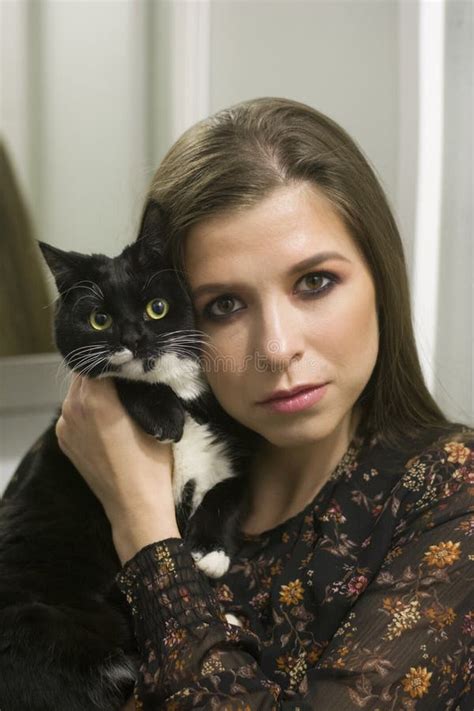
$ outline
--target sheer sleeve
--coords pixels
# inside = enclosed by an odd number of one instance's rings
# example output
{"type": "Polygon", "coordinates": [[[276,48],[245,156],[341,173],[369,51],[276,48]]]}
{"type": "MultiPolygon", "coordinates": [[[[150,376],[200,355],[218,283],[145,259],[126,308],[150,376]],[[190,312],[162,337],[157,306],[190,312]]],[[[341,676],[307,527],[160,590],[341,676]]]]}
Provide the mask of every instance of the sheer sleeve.
{"type": "Polygon", "coordinates": [[[227,623],[215,594],[204,575],[197,568],[184,542],[174,538],[147,546],[123,567],[117,581],[131,608],[142,661],[139,680],[135,691],[137,708],[146,711],[181,709],[264,711],[268,709],[339,711],[367,710],[468,711],[474,708],[472,687],[474,614],[472,593],[474,578],[474,484],[471,464],[461,461],[464,453],[458,450],[459,467],[450,466],[448,476],[427,475],[420,469],[408,468],[401,485],[407,495],[388,499],[396,520],[395,533],[384,560],[374,575],[365,577],[363,568],[347,583],[358,589],[356,598],[321,657],[308,669],[296,693],[285,691],[263,673],[259,664],[261,644],[251,631],[227,623]]]}
{"type": "Polygon", "coordinates": [[[137,708],[152,711],[159,709],[247,709],[275,709],[279,694],[279,688],[258,671],[259,641],[254,634],[235,625],[228,624],[212,589],[204,575],[198,570],[190,553],[181,539],[168,539],[144,548],[128,561],[118,577],[118,583],[130,606],[135,623],[135,632],[143,661],[136,690],[137,708]]]}

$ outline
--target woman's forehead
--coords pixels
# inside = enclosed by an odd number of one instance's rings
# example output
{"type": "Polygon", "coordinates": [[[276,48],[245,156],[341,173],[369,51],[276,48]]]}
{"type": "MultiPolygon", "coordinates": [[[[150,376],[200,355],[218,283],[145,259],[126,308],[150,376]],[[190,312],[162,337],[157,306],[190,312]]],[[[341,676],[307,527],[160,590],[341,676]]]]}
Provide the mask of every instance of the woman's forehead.
{"type": "Polygon", "coordinates": [[[337,252],[350,261],[360,259],[357,247],[342,220],[325,197],[306,185],[302,184],[297,186],[287,186],[277,190],[253,207],[237,212],[214,216],[193,226],[186,238],[184,252],[185,268],[192,286],[197,281],[243,275],[247,272],[281,266],[286,268],[289,262],[297,263],[320,252],[337,252]]]}

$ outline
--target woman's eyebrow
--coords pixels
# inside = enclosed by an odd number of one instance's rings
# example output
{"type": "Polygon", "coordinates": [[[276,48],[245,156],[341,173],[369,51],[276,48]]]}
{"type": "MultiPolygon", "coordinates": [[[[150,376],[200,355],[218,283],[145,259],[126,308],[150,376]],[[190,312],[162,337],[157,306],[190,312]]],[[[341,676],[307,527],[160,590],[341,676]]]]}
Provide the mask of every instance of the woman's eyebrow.
{"type": "Polygon", "coordinates": [[[289,277],[301,271],[315,267],[326,261],[333,260],[340,260],[350,262],[348,258],[337,252],[333,251],[325,251],[313,255],[294,265],[289,271],[289,277]]]}
{"type": "MultiPolygon", "coordinates": [[[[316,267],[322,263],[331,260],[339,260],[351,263],[349,259],[338,252],[332,251],[325,251],[313,255],[303,260],[292,266],[288,272],[288,276],[292,276],[302,271],[316,267]]],[[[236,288],[237,284],[214,282],[201,285],[192,291],[192,297],[195,299],[205,293],[215,293],[225,291],[230,291],[236,288]]]]}

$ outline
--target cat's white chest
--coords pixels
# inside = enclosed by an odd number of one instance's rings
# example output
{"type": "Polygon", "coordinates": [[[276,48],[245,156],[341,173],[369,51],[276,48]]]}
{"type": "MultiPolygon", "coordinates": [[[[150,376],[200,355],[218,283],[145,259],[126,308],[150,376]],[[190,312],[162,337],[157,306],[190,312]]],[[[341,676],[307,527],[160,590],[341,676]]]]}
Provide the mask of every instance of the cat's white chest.
{"type": "Polygon", "coordinates": [[[234,475],[227,449],[223,443],[217,441],[207,425],[198,423],[186,412],[182,438],[179,442],[173,443],[174,468],[173,473],[173,491],[175,504],[179,504],[182,499],[184,487],[189,480],[194,480],[195,484],[192,506],[192,514],[196,510],[205,494],[218,483],[234,475]]]}

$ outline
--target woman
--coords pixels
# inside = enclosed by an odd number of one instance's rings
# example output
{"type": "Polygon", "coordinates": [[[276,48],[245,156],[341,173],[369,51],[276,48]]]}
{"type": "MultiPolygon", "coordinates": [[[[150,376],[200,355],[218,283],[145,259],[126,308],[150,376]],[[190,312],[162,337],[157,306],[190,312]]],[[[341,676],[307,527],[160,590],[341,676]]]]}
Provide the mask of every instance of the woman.
{"type": "Polygon", "coordinates": [[[116,549],[124,566],[117,580],[133,612],[143,662],[135,694],[137,709],[451,709],[473,707],[469,637],[473,629],[472,566],[472,430],[447,422],[423,384],[411,326],[408,288],[401,241],[381,187],[355,143],[334,122],[307,106],[283,99],[260,99],[242,103],[194,126],[172,147],[155,176],[151,192],[169,215],[170,245],[177,267],[184,269],[193,296],[198,324],[212,343],[204,363],[211,388],[228,414],[260,435],[262,443],[250,468],[249,513],[242,527],[242,545],[225,577],[211,585],[195,566],[177,528],[171,491],[172,461],[170,446],[151,440],[123,413],[110,382],[75,379],[57,427],[59,442],[103,504],[112,526],[116,549]],[[223,613],[234,613],[242,626],[227,624],[223,613]]]}

